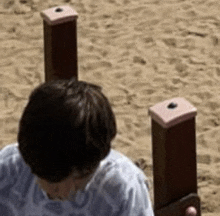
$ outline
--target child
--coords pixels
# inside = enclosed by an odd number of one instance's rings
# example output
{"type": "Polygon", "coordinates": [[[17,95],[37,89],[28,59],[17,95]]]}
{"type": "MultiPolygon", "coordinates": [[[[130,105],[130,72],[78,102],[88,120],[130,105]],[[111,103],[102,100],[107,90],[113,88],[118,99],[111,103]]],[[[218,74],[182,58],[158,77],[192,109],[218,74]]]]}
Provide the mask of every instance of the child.
{"type": "Polygon", "coordinates": [[[42,84],[33,91],[19,123],[18,143],[7,146],[0,151],[0,211],[3,216],[106,216],[152,216],[153,212],[147,187],[145,183],[146,178],[143,172],[133,164],[130,159],[111,148],[111,142],[116,134],[115,116],[107,99],[103,94],[100,87],[87,82],[72,80],[60,80],[42,84]]]}

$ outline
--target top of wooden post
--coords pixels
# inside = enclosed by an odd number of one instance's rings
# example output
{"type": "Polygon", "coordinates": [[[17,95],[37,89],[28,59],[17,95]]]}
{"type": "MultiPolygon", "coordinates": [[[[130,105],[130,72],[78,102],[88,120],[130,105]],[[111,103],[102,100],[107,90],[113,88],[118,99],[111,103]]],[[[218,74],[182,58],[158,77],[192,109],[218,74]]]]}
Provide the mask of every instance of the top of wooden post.
{"type": "Polygon", "coordinates": [[[163,127],[165,128],[169,128],[175,125],[183,122],[191,118],[195,117],[197,113],[197,109],[191,104],[186,100],[183,98],[174,98],[162,102],[157,104],[152,107],[149,108],[149,113],[153,120],[154,120],[163,127]]]}
{"type": "Polygon", "coordinates": [[[68,6],[59,6],[55,7],[45,10],[41,12],[41,15],[46,22],[50,25],[55,25],[60,24],[77,19],[78,17],[78,13],[70,7],[68,6]]]}

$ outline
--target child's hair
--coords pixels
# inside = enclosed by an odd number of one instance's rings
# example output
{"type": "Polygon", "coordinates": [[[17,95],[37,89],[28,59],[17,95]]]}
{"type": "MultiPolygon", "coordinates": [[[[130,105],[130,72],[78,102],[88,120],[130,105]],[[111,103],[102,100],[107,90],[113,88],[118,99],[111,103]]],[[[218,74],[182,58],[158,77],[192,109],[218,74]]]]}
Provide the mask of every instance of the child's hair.
{"type": "Polygon", "coordinates": [[[83,175],[85,175],[95,168],[110,152],[111,142],[116,134],[116,124],[114,115],[109,102],[102,92],[100,87],[86,82],[72,80],[58,80],[42,84],[34,90],[31,94],[27,105],[20,120],[18,136],[19,150],[24,160],[31,169],[33,173],[39,177],[51,182],[58,182],[66,178],[71,174],[74,169],[83,175]]]}

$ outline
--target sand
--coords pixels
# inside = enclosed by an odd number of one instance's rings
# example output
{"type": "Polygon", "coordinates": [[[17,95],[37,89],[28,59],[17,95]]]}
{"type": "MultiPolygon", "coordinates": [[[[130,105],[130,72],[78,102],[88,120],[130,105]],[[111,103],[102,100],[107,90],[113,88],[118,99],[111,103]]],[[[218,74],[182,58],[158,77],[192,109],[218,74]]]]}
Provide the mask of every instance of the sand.
{"type": "Polygon", "coordinates": [[[70,5],[79,13],[78,28],[79,79],[102,85],[104,91],[110,100],[116,115],[118,127],[118,135],[112,146],[140,164],[152,183],[151,126],[148,111],[149,107],[161,101],[175,97],[183,97],[192,103],[199,111],[196,119],[197,155],[198,163],[198,183],[203,215],[216,216],[220,214],[220,95],[220,2],[216,0],[142,0],[135,1],[127,0],[62,0],[53,1],[49,0],[2,0],[0,7],[0,107],[0,147],[15,142],[18,129],[18,123],[29,94],[36,86],[44,81],[43,26],[40,11],[54,6],[65,5],[70,5]]]}

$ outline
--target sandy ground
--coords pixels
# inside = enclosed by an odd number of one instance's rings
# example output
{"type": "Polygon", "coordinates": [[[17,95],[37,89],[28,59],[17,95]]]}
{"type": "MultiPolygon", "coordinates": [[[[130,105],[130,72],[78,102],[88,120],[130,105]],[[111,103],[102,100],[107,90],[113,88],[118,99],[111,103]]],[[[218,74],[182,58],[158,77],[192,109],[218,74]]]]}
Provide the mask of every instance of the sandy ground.
{"type": "Polygon", "coordinates": [[[0,132],[0,147],[15,142],[19,119],[28,97],[33,88],[44,81],[43,26],[40,11],[57,5],[70,5],[79,13],[78,28],[79,79],[89,81],[101,85],[111,102],[117,118],[118,130],[118,136],[113,144],[114,148],[124,153],[135,161],[139,161],[152,183],[151,128],[148,112],[149,107],[161,101],[175,97],[184,97],[194,105],[198,110],[196,129],[198,164],[198,183],[203,215],[210,216],[220,215],[220,94],[220,2],[216,0],[142,0],[135,1],[127,0],[62,0],[53,1],[49,0],[1,0],[0,11],[0,132]]]}

